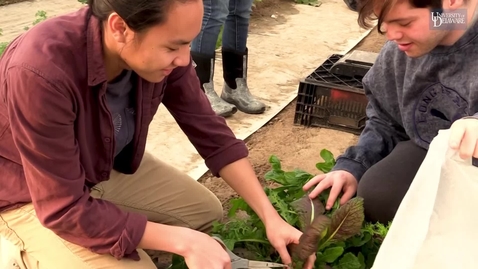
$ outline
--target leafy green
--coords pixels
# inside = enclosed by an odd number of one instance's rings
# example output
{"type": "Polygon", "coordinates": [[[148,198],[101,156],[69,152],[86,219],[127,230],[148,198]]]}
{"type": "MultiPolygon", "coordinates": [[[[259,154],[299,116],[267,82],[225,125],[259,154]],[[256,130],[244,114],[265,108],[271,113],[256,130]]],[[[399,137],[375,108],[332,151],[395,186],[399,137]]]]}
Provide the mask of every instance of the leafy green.
{"type": "Polygon", "coordinates": [[[342,241],[347,239],[359,233],[362,227],[364,217],[363,198],[359,197],[355,197],[346,202],[345,204],[337,209],[332,216],[330,227],[329,227],[327,236],[325,237],[326,241],[322,244],[326,244],[330,240],[342,241]]]}
{"type": "Polygon", "coordinates": [[[362,265],[360,262],[359,258],[351,253],[345,253],[344,255],[339,261],[336,267],[334,268],[341,269],[358,269],[362,267],[362,265]]]}
{"type": "Polygon", "coordinates": [[[322,253],[321,251],[319,256],[318,254],[318,259],[327,263],[332,263],[336,261],[343,253],[345,248],[338,246],[335,247],[328,248],[322,253]]]}
{"type": "Polygon", "coordinates": [[[298,215],[299,220],[299,227],[301,230],[305,229],[308,225],[312,223],[317,216],[321,215],[325,212],[325,208],[321,201],[317,198],[312,200],[308,195],[305,195],[301,198],[292,202],[291,205],[298,215]]]}
{"type": "Polygon", "coordinates": [[[7,42],[0,42],[0,57],[6,49],[9,43],[7,42]]]}
{"type": "Polygon", "coordinates": [[[317,245],[321,238],[326,234],[331,222],[330,218],[324,215],[318,215],[313,221],[305,230],[299,240],[299,244],[291,246],[291,251],[295,257],[296,257],[302,262],[317,251],[317,245]]]}
{"type": "MultiPolygon", "coordinates": [[[[284,171],[278,157],[273,155],[268,159],[272,169],[264,175],[267,185],[264,190],[272,204],[283,219],[304,232],[298,244],[292,244],[288,246],[294,260],[294,268],[300,268],[306,257],[315,252],[317,257],[314,268],[323,269],[370,269],[380,246],[388,230],[390,224],[372,223],[364,222],[363,211],[363,199],[359,197],[354,197],[341,206],[338,199],[330,210],[325,210],[324,205],[328,198],[329,190],[323,192],[315,199],[311,200],[303,189],[304,184],[315,176],[300,169],[284,171]]],[[[264,225],[258,216],[241,197],[230,200],[230,207],[227,220],[215,223],[211,234],[220,237],[230,250],[244,249],[251,253],[253,259],[265,261],[280,262],[280,257],[274,248],[269,243],[264,225]]],[[[319,153],[323,160],[316,165],[317,169],[324,173],[329,172],[335,164],[335,159],[330,151],[324,149],[319,153]]],[[[182,269],[187,268],[177,257],[173,264],[178,266],[174,269],[182,269]]]]}
{"type": "Polygon", "coordinates": [[[320,162],[316,164],[316,168],[324,173],[326,173],[330,171],[336,163],[333,154],[329,151],[325,149],[323,149],[322,151],[321,149],[320,155],[324,161],[325,162],[320,162]]]}
{"type": "MultiPolygon", "coordinates": [[[[364,219],[363,206],[363,199],[359,197],[353,198],[333,212],[331,218],[325,215],[322,215],[325,211],[321,202],[312,200],[306,196],[293,203],[298,210],[297,212],[303,215],[304,220],[302,220],[299,227],[303,227],[304,221],[307,220],[306,227],[303,234],[300,239],[298,245],[291,248],[294,255],[299,261],[303,262],[311,255],[318,250],[325,249],[330,243],[343,241],[359,233],[360,233],[364,219]]],[[[324,262],[333,263],[337,257],[332,262],[329,257],[324,255],[325,251],[322,255],[324,262]]],[[[343,250],[343,247],[334,247],[333,251],[343,250]]],[[[326,253],[330,255],[331,252],[326,253]]]]}

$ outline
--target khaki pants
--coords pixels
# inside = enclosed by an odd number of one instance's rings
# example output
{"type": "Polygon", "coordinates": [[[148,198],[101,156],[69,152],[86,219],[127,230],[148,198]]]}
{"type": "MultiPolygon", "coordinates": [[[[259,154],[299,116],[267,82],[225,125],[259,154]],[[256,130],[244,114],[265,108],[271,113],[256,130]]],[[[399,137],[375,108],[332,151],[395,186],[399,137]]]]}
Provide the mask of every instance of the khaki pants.
{"type": "MultiPolygon", "coordinates": [[[[174,168],[156,159],[147,152],[139,169],[134,175],[126,175],[113,171],[110,180],[99,184],[92,189],[91,196],[113,202],[124,210],[138,212],[146,215],[150,221],[166,224],[187,227],[205,232],[210,231],[213,222],[222,218],[222,205],[215,195],[198,182],[174,168]]],[[[113,256],[96,254],[82,247],[63,240],[51,231],[43,227],[38,220],[32,205],[28,204],[20,208],[0,214],[0,235],[18,247],[21,252],[22,260],[18,267],[11,268],[41,269],[156,269],[155,265],[144,251],[138,249],[141,258],[140,262],[126,259],[116,260],[113,256]]]]}

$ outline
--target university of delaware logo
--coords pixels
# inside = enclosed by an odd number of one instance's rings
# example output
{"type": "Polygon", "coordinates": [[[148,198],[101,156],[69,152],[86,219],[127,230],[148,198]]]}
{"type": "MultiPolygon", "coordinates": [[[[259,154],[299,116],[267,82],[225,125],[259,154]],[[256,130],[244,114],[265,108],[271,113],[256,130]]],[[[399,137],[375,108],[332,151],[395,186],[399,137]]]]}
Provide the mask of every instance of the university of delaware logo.
{"type": "Polygon", "coordinates": [[[465,30],[467,23],[467,16],[466,9],[458,9],[456,10],[432,10],[430,18],[430,28],[433,30],[465,30]]]}

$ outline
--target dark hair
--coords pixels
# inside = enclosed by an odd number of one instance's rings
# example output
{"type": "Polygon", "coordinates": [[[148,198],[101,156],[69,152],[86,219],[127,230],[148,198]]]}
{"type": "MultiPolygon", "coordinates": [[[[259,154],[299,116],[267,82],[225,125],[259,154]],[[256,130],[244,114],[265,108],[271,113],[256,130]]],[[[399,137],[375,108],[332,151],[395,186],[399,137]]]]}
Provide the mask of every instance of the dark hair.
{"type": "Polygon", "coordinates": [[[192,0],[88,0],[88,4],[94,16],[103,21],[107,20],[108,16],[113,12],[117,13],[133,31],[140,32],[152,26],[160,24],[166,21],[168,11],[175,2],[180,2],[184,3],[192,0]]]}
{"type": "MultiPolygon", "coordinates": [[[[379,0],[379,3],[375,2],[378,0],[358,0],[358,22],[359,26],[365,29],[369,29],[373,26],[370,21],[378,20],[377,25],[377,29],[380,34],[384,34],[381,30],[381,26],[385,17],[393,6],[400,1],[408,1],[406,0],[379,0]],[[378,18],[374,15],[374,8],[377,4],[381,5],[381,6],[378,18]]],[[[435,9],[439,12],[442,8],[442,0],[408,0],[412,7],[421,8],[426,8],[435,9]]]]}

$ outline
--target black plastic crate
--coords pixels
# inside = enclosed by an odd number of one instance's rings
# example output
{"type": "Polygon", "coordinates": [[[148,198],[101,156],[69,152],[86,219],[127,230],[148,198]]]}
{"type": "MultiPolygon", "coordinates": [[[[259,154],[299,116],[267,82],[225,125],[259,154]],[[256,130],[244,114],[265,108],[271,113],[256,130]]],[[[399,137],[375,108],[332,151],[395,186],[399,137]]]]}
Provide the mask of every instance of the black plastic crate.
{"type": "Polygon", "coordinates": [[[334,129],[356,134],[360,134],[364,128],[367,117],[365,112],[368,101],[364,93],[361,78],[336,75],[330,72],[333,64],[339,60],[344,55],[336,54],[332,54],[326,61],[307,77],[299,82],[298,92],[294,122],[297,125],[303,125],[309,127],[321,127],[334,129]]]}

